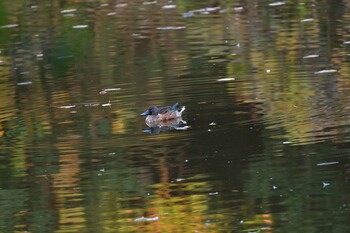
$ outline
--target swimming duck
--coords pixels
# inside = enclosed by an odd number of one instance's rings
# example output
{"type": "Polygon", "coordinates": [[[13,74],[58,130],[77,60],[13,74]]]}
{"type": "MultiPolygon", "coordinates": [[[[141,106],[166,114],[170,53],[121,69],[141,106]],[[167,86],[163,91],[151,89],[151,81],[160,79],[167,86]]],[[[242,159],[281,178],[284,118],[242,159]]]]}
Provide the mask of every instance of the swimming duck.
{"type": "Polygon", "coordinates": [[[182,114],[182,113],[185,109],[185,106],[181,106],[177,103],[172,106],[159,107],[151,105],[145,112],[140,115],[143,116],[147,116],[145,122],[146,120],[146,124],[150,124],[154,123],[167,121],[175,119],[181,118],[182,114]]]}

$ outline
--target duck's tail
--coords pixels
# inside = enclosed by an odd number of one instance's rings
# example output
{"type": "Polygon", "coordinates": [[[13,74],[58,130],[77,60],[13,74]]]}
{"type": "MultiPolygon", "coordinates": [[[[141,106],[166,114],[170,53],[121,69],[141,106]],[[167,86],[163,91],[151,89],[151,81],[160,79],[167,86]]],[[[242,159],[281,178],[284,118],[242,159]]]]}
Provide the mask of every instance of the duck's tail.
{"type": "Polygon", "coordinates": [[[184,105],[180,111],[181,114],[184,110],[185,112],[185,107],[184,105]]]}

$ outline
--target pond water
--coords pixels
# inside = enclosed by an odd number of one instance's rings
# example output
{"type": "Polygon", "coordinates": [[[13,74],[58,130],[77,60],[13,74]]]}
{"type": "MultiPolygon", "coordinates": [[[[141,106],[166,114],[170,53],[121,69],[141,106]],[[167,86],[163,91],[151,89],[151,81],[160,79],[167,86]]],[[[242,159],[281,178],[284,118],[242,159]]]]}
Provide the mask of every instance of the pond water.
{"type": "Polygon", "coordinates": [[[189,0],[167,1],[33,1],[14,0],[0,2],[0,232],[349,232],[350,188],[350,3],[340,1],[286,1],[280,2],[247,0],[233,1],[217,0],[193,1],[189,0]],[[166,106],[177,102],[187,107],[182,116],[190,128],[183,130],[165,127],[148,127],[140,115],[149,105],[166,106]]]}

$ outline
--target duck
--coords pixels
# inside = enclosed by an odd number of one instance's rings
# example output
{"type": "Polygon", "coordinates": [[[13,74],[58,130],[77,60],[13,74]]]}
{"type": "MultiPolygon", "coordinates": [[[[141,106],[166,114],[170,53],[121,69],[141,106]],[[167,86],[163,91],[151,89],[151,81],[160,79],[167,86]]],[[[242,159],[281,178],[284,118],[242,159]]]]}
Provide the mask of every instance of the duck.
{"type": "Polygon", "coordinates": [[[182,106],[178,103],[175,104],[171,106],[158,107],[153,105],[149,106],[149,107],[146,111],[139,115],[143,116],[147,116],[145,120],[147,125],[151,124],[155,124],[168,121],[179,119],[181,119],[182,115],[182,113],[185,109],[185,106],[182,106]]]}

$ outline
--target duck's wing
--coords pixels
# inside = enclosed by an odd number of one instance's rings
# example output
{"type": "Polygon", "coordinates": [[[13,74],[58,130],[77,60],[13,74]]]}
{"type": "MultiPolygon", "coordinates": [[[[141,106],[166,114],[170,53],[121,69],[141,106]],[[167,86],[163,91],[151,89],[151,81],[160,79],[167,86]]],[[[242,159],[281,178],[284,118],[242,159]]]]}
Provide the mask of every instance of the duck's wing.
{"type": "Polygon", "coordinates": [[[171,106],[166,106],[164,107],[158,107],[158,113],[160,114],[164,114],[169,112],[173,109],[172,108],[171,106]]]}
{"type": "Polygon", "coordinates": [[[181,110],[181,112],[184,111],[184,106],[182,106],[178,103],[175,104],[171,106],[159,107],[158,108],[159,114],[164,114],[169,112],[178,111],[180,112],[181,110]]]}

